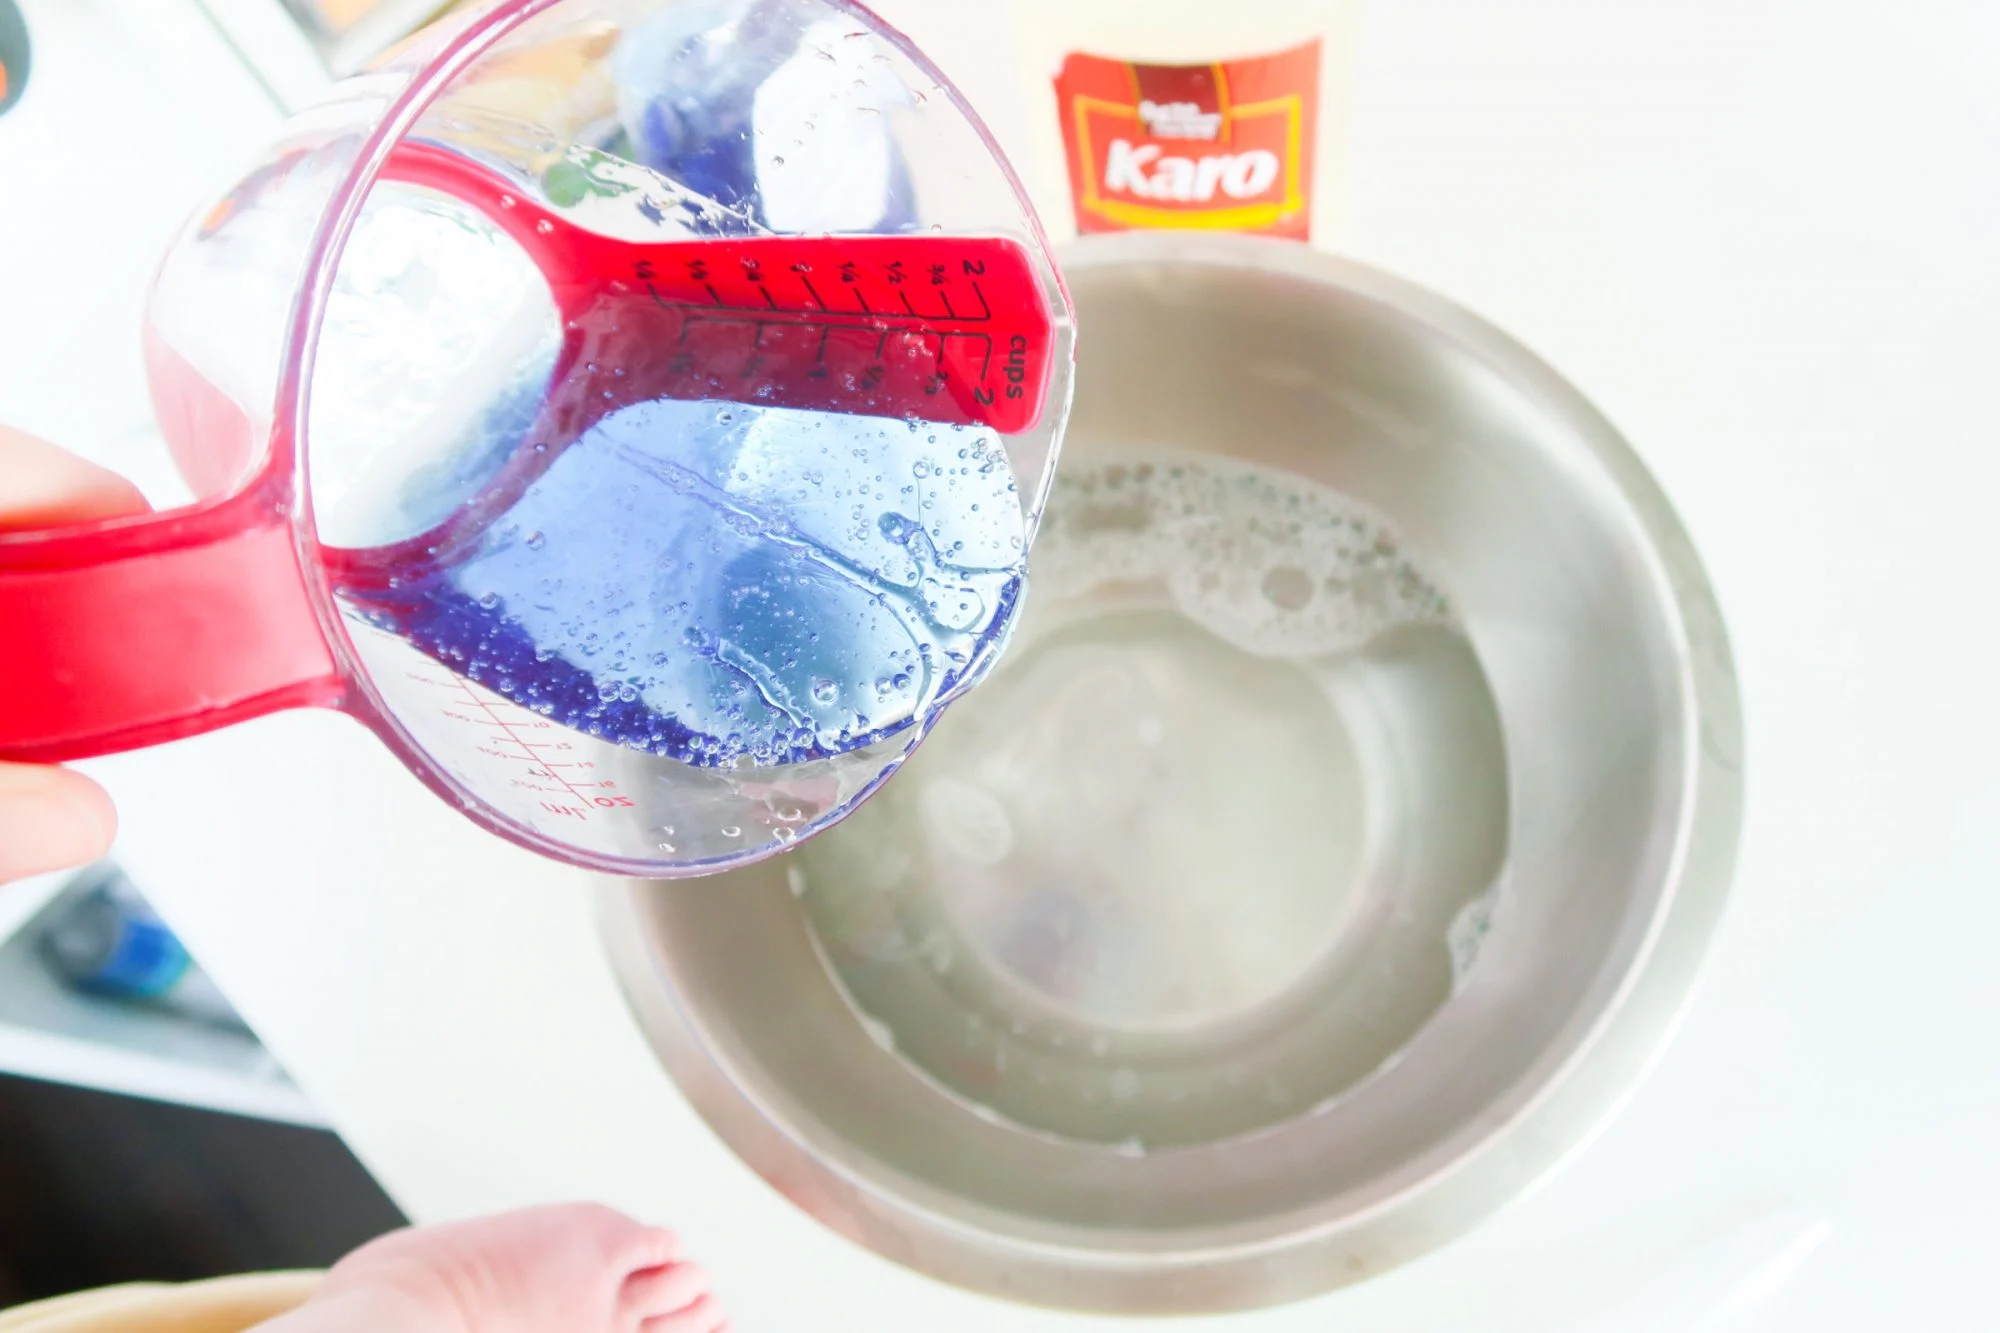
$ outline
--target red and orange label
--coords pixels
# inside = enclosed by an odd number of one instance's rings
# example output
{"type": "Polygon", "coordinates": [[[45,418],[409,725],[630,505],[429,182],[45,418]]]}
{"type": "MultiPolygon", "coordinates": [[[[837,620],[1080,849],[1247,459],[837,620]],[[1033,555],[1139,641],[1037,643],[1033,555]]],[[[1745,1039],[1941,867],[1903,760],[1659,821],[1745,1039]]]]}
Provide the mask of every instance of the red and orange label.
{"type": "Polygon", "coordinates": [[[1268,56],[1192,65],[1139,64],[1074,52],[1066,58],[1055,83],[1079,233],[1161,228],[1200,228],[1244,231],[1302,240],[1309,239],[1321,45],[1317,40],[1268,56]]]}

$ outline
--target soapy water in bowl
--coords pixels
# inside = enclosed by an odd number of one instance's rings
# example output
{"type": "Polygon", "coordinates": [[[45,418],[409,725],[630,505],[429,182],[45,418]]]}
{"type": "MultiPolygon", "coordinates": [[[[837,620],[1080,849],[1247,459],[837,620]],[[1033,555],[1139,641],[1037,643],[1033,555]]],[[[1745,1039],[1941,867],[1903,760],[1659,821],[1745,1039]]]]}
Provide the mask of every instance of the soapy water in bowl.
{"type": "Polygon", "coordinates": [[[1305,659],[1353,652],[1399,624],[1451,624],[1451,602],[1383,515],[1338,491],[1256,465],[1166,457],[1111,464],[1057,479],[1035,566],[1036,595],[1062,602],[1118,585],[1161,587],[1178,611],[1221,640],[1253,656],[1305,659]]]}
{"type": "MultiPolygon", "coordinates": [[[[1012,649],[980,690],[946,717],[898,778],[833,832],[799,849],[787,869],[828,969],[874,1040],[982,1118],[1131,1153],[1238,1132],[1309,1111],[1382,1065],[1458,987],[1475,960],[1493,909],[1493,865],[1424,872],[1394,849],[1406,833],[1421,841],[1431,820],[1490,819],[1451,795],[1432,806],[1433,778],[1407,768],[1405,706],[1440,716],[1492,708],[1448,594],[1386,517],[1364,503],[1302,477],[1244,462],[1159,452],[1058,473],[1031,561],[1032,599],[1012,649]],[[1362,950],[1351,962],[1330,961],[1348,931],[1362,950]]],[[[1483,728],[1443,725],[1426,763],[1488,773],[1483,728]]],[[[1504,799],[1481,777],[1474,803],[1504,799]]]]}

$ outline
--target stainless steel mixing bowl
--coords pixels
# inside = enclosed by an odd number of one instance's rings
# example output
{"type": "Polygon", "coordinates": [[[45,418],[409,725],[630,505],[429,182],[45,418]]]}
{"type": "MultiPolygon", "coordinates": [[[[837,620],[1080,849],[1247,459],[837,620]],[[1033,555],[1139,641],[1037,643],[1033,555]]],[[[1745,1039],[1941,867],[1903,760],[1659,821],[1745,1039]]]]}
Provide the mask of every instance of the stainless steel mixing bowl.
{"type": "Polygon", "coordinates": [[[924,1273],[1024,1302],[1126,1312],[1224,1310],[1292,1299],[1367,1276],[1441,1243],[1516,1194],[1587,1136],[1664,1040],[1724,899],[1740,816],[1740,719],[1729,650],[1710,586],[1669,505],[1625,442],[1571,387],[1506,336],[1442,299],[1373,270],[1278,242],[1134,233],[1077,244],[1065,265],[1083,329],[1074,413],[1048,523],[1035,549],[1029,620],[995,678],[954,709],[896,780],[856,817],[789,857],[706,882],[609,884],[604,932],[627,995],[666,1066],[721,1137],[785,1194],[858,1242],[924,1273]],[[1153,488],[1139,508],[1190,536],[1183,569],[1092,570],[1096,539],[1137,523],[1130,487],[1153,488]],[[1309,671],[1260,633],[1321,603],[1351,620],[1364,603],[1380,613],[1353,642],[1325,642],[1309,671]]]}

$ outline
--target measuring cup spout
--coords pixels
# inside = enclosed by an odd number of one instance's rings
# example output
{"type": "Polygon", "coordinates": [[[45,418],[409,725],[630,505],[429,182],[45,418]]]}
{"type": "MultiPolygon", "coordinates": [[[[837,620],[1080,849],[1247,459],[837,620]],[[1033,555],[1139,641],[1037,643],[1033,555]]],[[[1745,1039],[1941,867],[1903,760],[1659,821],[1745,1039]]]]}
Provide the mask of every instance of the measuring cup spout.
{"type": "Polygon", "coordinates": [[[338,703],[344,689],[309,600],[283,504],[285,477],[275,468],[250,487],[222,501],[164,513],[39,532],[0,534],[0,761],[54,762],[131,749],[203,732],[283,708],[338,703]]]}

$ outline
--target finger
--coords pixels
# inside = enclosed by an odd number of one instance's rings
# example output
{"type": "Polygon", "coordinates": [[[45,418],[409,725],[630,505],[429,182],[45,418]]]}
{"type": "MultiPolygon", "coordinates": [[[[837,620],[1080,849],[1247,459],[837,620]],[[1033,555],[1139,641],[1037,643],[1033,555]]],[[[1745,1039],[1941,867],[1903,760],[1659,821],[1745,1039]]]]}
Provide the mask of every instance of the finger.
{"type": "Polygon", "coordinates": [[[143,496],[127,479],[24,432],[0,425],[0,530],[29,530],[144,513],[150,508],[143,496]]]}
{"type": "Polygon", "coordinates": [[[0,763],[0,883],[34,874],[83,865],[107,853],[115,833],[116,814],[109,796],[91,778],[60,767],[0,763]]]}
{"type": "Polygon", "coordinates": [[[645,1319],[639,1326],[641,1333],[717,1333],[725,1327],[727,1320],[721,1304],[711,1293],[701,1297],[691,1306],[673,1313],[645,1319]]]}
{"type": "Polygon", "coordinates": [[[660,1268],[670,1265],[681,1257],[682,1249],[679,1237],[673,1231],[656,1227],[642,1227],[631,1237],[629,1250],[623,1256],[634,1272],[660,1268]]]}
{"type": "Polygon", "coordinates": [[[637,1272],[628,1277],[621,1292],[621,1305],[635,1322],[686,1310],[708,1293],[708,1276],[696,1264],[682,1262],[637,1272]]]}

